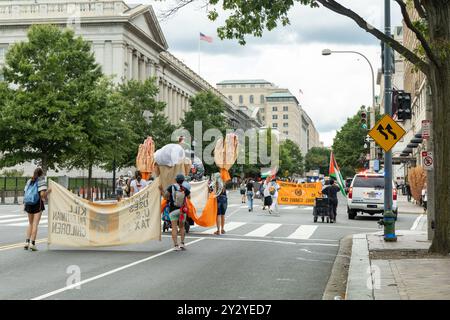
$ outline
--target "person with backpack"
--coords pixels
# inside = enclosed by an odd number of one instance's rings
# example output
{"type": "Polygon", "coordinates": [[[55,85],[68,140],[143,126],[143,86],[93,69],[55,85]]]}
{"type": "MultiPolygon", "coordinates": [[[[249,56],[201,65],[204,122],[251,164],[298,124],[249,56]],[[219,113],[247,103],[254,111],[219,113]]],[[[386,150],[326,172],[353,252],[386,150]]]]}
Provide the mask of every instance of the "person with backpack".
{"type": "Polygon", "coordinates": [[[148,185],[148,182],[144,179],[143,179],[140,171],[136,171],[135,174],[135,178],[130,184],[130,196],[132,196],[135,194],[139,192],[143,189],[148,185]]]}
{"type": "Polygon", "coordinates": [[[25,250],[38,251],[35,242],[42,213],[45,209],[44,202],[51,190],[47,190],[46,181],[42,168],[36,168],[31,179],[28,180],[24,189],[24,211],[27,212],[29,224],[26,233],[26,242],[24,248],[25,250]]]}
{"type": "Polygon", "coordinates": [[[274,178],[270,181],[266,180],[266,185],[264,191],[264,195],[267,200],[264,204],[268,206],[269,214],[273,212],[278,213],[278,205],[277,201],[278,195],[278,191],[280,188],[276,181],[276,178],[274,178]]]}
{"type": "Polygon", "coordinates": [[[187,200],[190,196],[190,186],[185,180],[185,176],[182,174],[178,174],[176,177],[176,183],[169,186],[166,191],[165,196],[169,203],[169,217],[171,222],[172,232],[172,238],[174,245],[174,250],[176,251],[185,250],[185,246],[184,242],[185,236],[185,222],[187,218],[187,200]],[[178,246],[178,228],[180,229],[181,242],[178,246]]]}

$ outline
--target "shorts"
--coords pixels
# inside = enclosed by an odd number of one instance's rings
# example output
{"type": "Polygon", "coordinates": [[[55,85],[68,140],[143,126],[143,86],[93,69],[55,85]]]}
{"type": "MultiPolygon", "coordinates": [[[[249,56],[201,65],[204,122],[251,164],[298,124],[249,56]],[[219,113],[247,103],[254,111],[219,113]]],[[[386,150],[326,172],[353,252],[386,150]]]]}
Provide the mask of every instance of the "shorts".
{"type": "Polygon", "coordinates": [[[267,196],[265,197],[264,198],[264,206],[271,206],[273,202],[273,201],[271,196],[267,196]]]}
{"type": "Polygon", "coordinates": [[[245,195],[246,191],[244,190],[240,190],[240,193],[241,195],[245,195]]]}
{"type": "Polygon", "coordinates": [[[31,205],[25,205],[25,212],[29,213],[30,214],[36,214],[41,212],[45,210],[44,202],[41,199],[38,203],[31,205]]]}
{"type": "Polygon", "coordinates": [[[182,218],[183,216],[182,221],[186,221],[186,217],[187,217],[186,213],[182,213],[180,209],[177,209],[169,213],[170,222],[171,221],[176,221],[180,220],[181,216],[182,218]]]}
{"type": "Polygon", "coordinates": [[[122,189],[117,189],[116,191],[116,195],[119,196],[123,196],[124,193],[122,189]]]}
{"type": "Polygon", "coordinates": [[[220,215],[225,215],[227,208],[227,199],[222,199],[218,198],[218,210],[217,214],[220,215]]]}

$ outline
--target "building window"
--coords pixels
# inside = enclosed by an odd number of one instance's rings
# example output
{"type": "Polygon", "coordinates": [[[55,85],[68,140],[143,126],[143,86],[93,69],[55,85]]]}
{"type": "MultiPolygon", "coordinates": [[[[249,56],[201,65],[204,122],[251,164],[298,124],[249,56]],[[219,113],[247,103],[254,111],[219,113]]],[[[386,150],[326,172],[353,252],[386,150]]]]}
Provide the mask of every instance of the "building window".
{"type": "Polygon", "coordinates": [[[276,123],[272,123],[272,128],[278,128],[278,124],[276,123]]]}
{"type": "Polygon", "coordinates": [[[243,104],[243,97],[241,94],[239,97],[239,103],[242,104],[243,104]]]}
{"type": "Polygon", "coordinates": [[[286,114],[284,114],[283,117],[283,119],[288,119],[288,115],[286,114]]]}
{"type": "Polygon", "coordinates": [[[289,132],[287,131],[283,131],[283,132],[285,135],[289,135],[289,132]]]}
{"type": "Polygon", "coordinates": [[[262,116],[262,121],[265,121],[265,116],[262,116]]]}
{"type": "Polygon", "coordinates": [[[283,127],[285,128],[289,127],[289,124],[287,123],[283,123],[283,127]]]}
{"type": "Polygon", "coordinates": [[[288,106],[283,106],[283,111],[288,112],[286,111],[290,111],[289,110],[288,106]]]}
{"type": "Polygon", "coordinates": [[[275,120],[279,119],[278,118],[278,115],[272,115],[272,119],[275,120]]]}
{"type": "Polygon", "coordinates": [[[234,98],[230,95],[229,97],[228,95],[229,100],[232,101],[233,99],[234,98]]]}
{"type": "Polygon", "coordinates": [[[273,106],[272,109],[272,111],[278,111],[278,108],[275,106],[273,106]]]}
{"type": "Polygon", "coordinates": [[[250,87],[253,88],[256,86],[253,84],[252,83],[250,87]]]}
{"type": "Polygon", "coordinates": [[[254,96],[252,95],[251,94],[249,100],[250,98],[250,103],[253,104],[254,102],[254,96]]]}
{"type": "Polygon", "coordinates": [[[260,102],[262,105],[263,103],[264,105],[265,99],[264,95],[261,95],[260,98],[260,102]]]}

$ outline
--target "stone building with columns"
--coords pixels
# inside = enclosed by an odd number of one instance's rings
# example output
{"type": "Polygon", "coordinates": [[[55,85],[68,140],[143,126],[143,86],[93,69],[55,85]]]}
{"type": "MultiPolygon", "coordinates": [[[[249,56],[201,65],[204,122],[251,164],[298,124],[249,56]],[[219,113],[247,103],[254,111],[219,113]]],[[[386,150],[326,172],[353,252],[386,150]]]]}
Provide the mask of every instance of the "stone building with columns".
{"type": "Polygon", "coordinates": [[[10,45],[27,39],[27,29],[34,24],[53,24],[74,29],[76,35],[82,36],[86,41],[90,42],[97,62],[101,65],[104,74],[112,76],[115,83],[127,81],[132,79],[142,81],[150,77],[155,77],[159,87],[158,100],[166,103],[165,114],[171,123],[179,125],[186,112],[190,109],[189,98],[201,91],[210,90],[222,99],[226,105],[225,114],[230,127],[247,129],[260,127],[261,123],[251,117],[216,89],[168,51],[168,44],[160,27],[155,13],[150,5],[128,5],[124,1],[116,0],[9,0],[0,2],[0,69],[4,61],[5,55],[10,45]]]}

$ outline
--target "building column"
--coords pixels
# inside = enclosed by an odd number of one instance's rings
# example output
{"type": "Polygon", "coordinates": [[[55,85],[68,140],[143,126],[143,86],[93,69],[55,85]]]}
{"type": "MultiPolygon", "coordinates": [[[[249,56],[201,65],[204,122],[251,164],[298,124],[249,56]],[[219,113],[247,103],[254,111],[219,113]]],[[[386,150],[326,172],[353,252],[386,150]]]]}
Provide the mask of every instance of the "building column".
{"type": "Polygon", "coordinates": [[[135,80],[139,80],[139,59],[138,52],[135,50],[133,53],[132,58],[133,56],[132,73],[132,79],[135,80]]]}
{"type": "Polygon", "coordinates": [[[113,42],[112,45],[112,73],[114,76],[114,83],[119,83],[126,77],[125,70],[126,70],[125,49],[124,44],[120,42],[113,42]]]}
{"type": "Polygon", "coordinates": [[[139,79],[142,83],[143,82],[147,79],[146,74],[146,57],[143,55],[141,55],[139,62],[139,79]]]}
{"type": "Polygon", "coordinates": [[[129,46],[127,48],[127,63],[128,69],[127,76],[127,80],[132,80],[133,78],[133,48],[129,46]]]}

